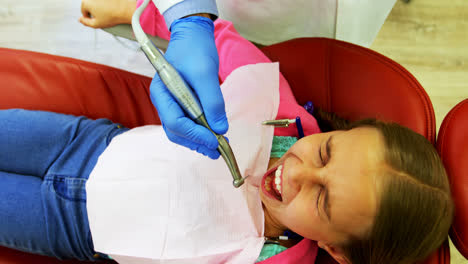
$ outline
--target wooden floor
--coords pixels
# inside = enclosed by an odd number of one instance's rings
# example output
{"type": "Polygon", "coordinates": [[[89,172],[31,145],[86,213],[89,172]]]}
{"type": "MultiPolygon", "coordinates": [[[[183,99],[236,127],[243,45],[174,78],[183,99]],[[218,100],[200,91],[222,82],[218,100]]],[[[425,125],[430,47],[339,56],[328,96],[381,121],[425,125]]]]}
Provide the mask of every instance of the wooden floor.
{"type": "MultiPolygon", "coordinates": [[[[393,59],[404,66],[419,80],[430,96],[435,110],[438,128],[444,117],[452,107],[462,100],[468,97],[468,0],[413,0],[408,4],[398,0],[396,4],[371,48],[393,59]]],[[[109,65],[152,77],[154,72],[142,53],[138,51],[134,42],[120,42],[105,32],[84,27],[77,22],[80,12],[80,0],[2,0],[0,7],[0,47],[5,47],[37,51],[66,56],[109,65]]],[[[452,254],[452,264],[468,263],[453,249],[452,254]]]]}
{"type": "Polygon", "coordinates": [[[378,35],[371,48],[395,60],[409,70],[419,81],[428,93],[433,103],[437,121],[438,128],[443,118],[455,104],[468,97],[468,0],[452,0],[447,2],[439,0],[413,0],[408,4],[398,0],[384,25],[378,35]]]}

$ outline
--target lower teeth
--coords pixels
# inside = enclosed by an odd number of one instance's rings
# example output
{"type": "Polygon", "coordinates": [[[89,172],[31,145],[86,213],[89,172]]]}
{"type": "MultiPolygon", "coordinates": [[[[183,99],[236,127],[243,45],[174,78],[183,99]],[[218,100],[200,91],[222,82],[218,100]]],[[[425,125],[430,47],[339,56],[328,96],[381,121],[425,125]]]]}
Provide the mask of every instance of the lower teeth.
{"type": "Polygon", "coordinates": [[[266,177],[264,186],[267,192],[268,192],[277,199],[281,201],[282,201],[282,198],[272,186],[272,184],[271,186],[273,180],[269,177],[267,175],[267,179],[266,177]]]}

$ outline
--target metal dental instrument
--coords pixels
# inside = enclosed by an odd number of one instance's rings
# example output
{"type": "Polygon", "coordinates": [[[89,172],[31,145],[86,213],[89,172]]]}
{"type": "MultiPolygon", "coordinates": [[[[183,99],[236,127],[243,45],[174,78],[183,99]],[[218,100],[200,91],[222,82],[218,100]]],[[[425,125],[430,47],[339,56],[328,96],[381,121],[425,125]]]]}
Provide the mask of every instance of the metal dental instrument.
{"type": "Polygon", "coordinates": [[[271,125],[279,127],[289,127],[289,124],[297,122],[296,121],[296,119],[279,119],[277,120],[266,120],[262,122],[262,125],[271,125]]]}
{"type": "MultiPolygon", "coordinates": [[[[102,28],[102,30],[111,34],[115,36],[115,37],[119,37],[135,41],[137,41],[134,35],[133,30],[131,25],[125,24],[120,24],[115,26],[106,28],[102,28]]],[[[147,36],[153,43],[157,48],[163,51],[167,49],[168,45],[168,41],[165,39],[156,36],[152,36],[148,34],[146,34],[147,36]]]]}
{"type": "Polygon", "coordinates": [[[235,157],[229,144],[224,137],[213,132],[208,124],[199,101],[197,97],[178,73],[155,46],[148,38],[142,29],[140,23],[140,17],[143,11],[148,5],[150,0],[145,0],[141,6],[137,9],[132,17],[132,27],[136,38],[145,54],[153,66],[163,82],[181,107],[182,107],[188,116],[197,123],[209,129],[216,137],[219,143],[217,150],[218,150],[225,161],[232,175],[234,187],[238,188],[245,182],[241,175],[235,157]]]}
{"type": "Polygon", "coordinates": [[[298,139],[300,139],[304,137],[304,131],[303,129],[301,120],[299,116],[294,119],[286,119],[270,120],[266,120],[261,123],[264,125],[271,125],[277,127],[289,127],[289,124],[295,123],[298,133],[298,139]]]}

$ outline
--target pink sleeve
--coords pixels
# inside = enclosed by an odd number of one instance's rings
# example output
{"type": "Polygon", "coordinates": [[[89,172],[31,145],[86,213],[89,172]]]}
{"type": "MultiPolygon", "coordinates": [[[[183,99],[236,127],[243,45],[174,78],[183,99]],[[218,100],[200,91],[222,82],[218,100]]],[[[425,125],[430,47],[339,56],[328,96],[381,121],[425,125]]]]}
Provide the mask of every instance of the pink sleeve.
{"type": "MultiPolygon", "coordinates": [[[[239,35],[235,29],[231,22],[218,19],[215,22],[215,40],[219,55],[219,75],[222,81],[235,69],[244,65],[260,63],[271,62],[269,58],[254,45],[239,35]]],[[[308,135],[320,132],[315,118],[306,111],[303,107],[299,106],[286,79],[280,73],[280,83],[279,87],[280,97],[280,102],[278,112],[277,119],[288,118],[294,118],[298,115],[301,119],[305,135],[308,135]]],[[[275,129],[275,135],[280,136],[297,136],[297,129],[295,125],[292,125],[287,128],[279,128],[275,129]]]]}
{"type": "MultiPolygon", "coordinates": [[[[265,63],[271,62],[271,60],[253,44],[239,35],[235,29],[231,22],[225,21],[218,18],[215,22],[215,40],[218,51],[220,64],[219,67],[219,75],[222,81],[235,69],[248,64],[265,63]]],[[[284,77],[280,73],[280,102],[285,101],[296,102],[289,85],[284,77]]]]}
{"type": "MultiPolygon", "coordinates": [[[[156,36],[169,40],[170,36],[170,32],[168,29],[164,18],[151,0],[147,8],[143,12],[140,18],[140,23],[143,29],[146,33],[151,35],[156,36]]],[[[142,4],[143,0],[137,0],[137,8],[142,4]]]]}

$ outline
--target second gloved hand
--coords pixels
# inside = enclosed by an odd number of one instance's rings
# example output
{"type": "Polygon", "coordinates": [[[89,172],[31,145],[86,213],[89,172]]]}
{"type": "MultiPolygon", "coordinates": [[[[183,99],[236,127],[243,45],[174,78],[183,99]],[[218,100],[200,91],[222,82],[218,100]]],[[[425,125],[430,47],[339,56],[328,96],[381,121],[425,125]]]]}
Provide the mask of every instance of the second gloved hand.
{"type": "MultiPolygon", "coordinates": [[[[201,104],[208,122],[213,131],[219,134],[226,134],[228,127],[223,98],[220,88],[218,76],[219,62],[214,37],[214,26],[211,20],[205,17],[193,16],[174,21],[171,26],[171,38],[165,56],[166,60],[175,68],[199,98],[201,104]]],[[[156,73],[150,86],[151,100],[157,109],[167,136],[172,142],[184,146],[215,159],[219,158],[219,153],[216,149],[218,145],[216,137],[206,128],[197,124],[188,118],[162,82],[156,73]]]]}

